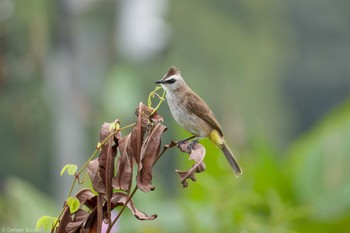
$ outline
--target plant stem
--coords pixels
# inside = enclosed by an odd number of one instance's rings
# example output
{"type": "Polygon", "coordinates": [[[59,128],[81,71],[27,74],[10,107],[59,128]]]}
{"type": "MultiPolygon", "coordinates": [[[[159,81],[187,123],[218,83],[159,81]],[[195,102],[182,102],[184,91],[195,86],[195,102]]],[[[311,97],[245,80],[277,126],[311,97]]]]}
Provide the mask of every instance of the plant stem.
{"type": "Polygon", "coordinates": [[[157,95],[160,100],[158,104],[154,109],[151,114],[152,115],[156,112],[162,103],[165,99],[165,97],[164,99],[166,91],[164,90],[163,89],[163,93],[161,97],[157,94],[157,95]]]}
{"type": "Polygon", "coordinates": [[[122,208],[116,217],[110,225],[109,225],[107,230],[106,233],[110,233],[110,232],[112,228],[118,220],[125,209],[132,198],[135,194],[138,189],[137,184],[134,189],[124,204],[122,208]]]}
{"type": "MultiPolygon", "coordinates": [[[[110,133],[101,143],[101,146],[105,145],[105,144],[107,141],[108,140],[113,136],[114,136],[119,132],[135,125],[137,124],[135,123],[131,123],[133,124],[128,125],[110,133]]],[[[95,157],[96,153],[100,151],[99,149],[95,149],[95,151],[93,153],[87,161],[82,167],[77,174],[77,176],[79,176],[87,166],[91,160],[95,157]]]]}
{"type": "MultiPolygon", "coordinates": [[[[75,177],[69,191],[68,196],[69,197],[71,196],[75,185],[80,175],[85,169],[88,165],[89,163],[96,155],[100,150],[99,149],[95,149],[95,150],[92,155],[91,155],[87,161],[82,167],[75,175],[75,177]]],[[[133,124],[128,125],[110,133],[101,143],[101,146],[103,146],[107,141],[109,139],[120,131],[124,130],[137,124],[135,123],[131,123],[133,124]]],[[[57,224],[67,207],[68,207],[66,203],[65,203],[64,207],[58,217],[58,219],[52,228],[52,231],[56,228],[57,224]]]]}

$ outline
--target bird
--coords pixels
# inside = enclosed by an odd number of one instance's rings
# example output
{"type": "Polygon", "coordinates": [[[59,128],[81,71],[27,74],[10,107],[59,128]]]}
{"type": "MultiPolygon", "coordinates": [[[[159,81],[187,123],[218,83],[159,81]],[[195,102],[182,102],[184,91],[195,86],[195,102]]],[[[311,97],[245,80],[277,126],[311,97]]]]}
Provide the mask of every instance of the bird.
{"type": "Polygon", "coordinates": [[[162,78],[154,83],[160,85],[166,92],[166,99],[171,113],[176,122],[186,130],[192,134],[190,138],[180,141],[180,143],[192,139],[194,139],[190,145],[197,142],[203,138],[207,138],[217,146],[220,148],[234,172],[235,176],[239,176],[244,173],[231,150],[225,141],[222,128],[213,112],[202,98],[193,91],[186,83],[177,67],[172,66],[162,78]]]}

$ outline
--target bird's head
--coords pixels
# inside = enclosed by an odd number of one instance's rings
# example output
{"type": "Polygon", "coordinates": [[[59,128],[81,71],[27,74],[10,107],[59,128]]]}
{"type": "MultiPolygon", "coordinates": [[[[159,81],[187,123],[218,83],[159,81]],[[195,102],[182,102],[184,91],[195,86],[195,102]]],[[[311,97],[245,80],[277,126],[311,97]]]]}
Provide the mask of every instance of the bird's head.
{"type": "Polygon", "coordinates": [[[175,67],[173,66],[168,70],[167,74],[164,75],[162,79],[155,82],[156,84],[160,84],[164,90],[165,89],[167,91],[171,91],[169,92],[176,90],[181,87],[185,85],[186,85],[184,80],[181,75],[179,70],[175,67]]]}

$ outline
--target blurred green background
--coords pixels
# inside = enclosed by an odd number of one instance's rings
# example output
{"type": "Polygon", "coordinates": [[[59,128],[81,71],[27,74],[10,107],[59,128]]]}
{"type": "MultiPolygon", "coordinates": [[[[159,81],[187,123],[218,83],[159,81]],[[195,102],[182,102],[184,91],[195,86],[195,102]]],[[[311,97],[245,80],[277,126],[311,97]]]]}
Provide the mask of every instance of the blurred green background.
{"type": "MultiPolygon", "coordinates": [[[[0,141],[1,145],[0,170],[0,226],[7,230],[33,228],[37,219],[42,215],[58,216],[72,181],[68,176],[59,177],[60,170],[67,162],[82,165],[94,150],[102,122],[111,122],[117,117],[124,126],[135,121],[134,110],[140,101],[146,102],[148,94],[154,87],[154,81],[160,79],[171,65],[178,66],[188,84],[211,106],[224,129],[225,137],[244,169],[244,175],[237,180],[219,150],[205,140],[207,171],[197,175],[197,182],[183,189],[174,170],[190,167],[186,157],[176,150],[167,153],[155,167],[154,181],[157,189],[151,193],[137,193],[135,202],[139,209],[150,214],[156,213],[160,216],[153,222],[140,222],[126,211],[118,226],[118,232],[238,232],[242,233],[259,232],[291,233],[302,232],[350,232],[350,29],[350,1],[344,0],[268,0],[264,1],[246,0],[176,0],[125,0],[115,1],[69,0],[50,1],[42,0],[0,0],[0,141]]],[[[189,135],[176,125],[164,103],[159,110],[169,128],[165,142],[184,138],[189,135]]]]}

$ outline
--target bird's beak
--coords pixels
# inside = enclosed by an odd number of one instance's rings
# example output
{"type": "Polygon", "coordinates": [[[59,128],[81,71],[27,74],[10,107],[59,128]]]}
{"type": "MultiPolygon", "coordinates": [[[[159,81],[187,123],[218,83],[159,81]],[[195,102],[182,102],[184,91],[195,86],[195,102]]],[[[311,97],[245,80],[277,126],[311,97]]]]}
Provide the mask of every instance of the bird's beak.
{"type": "Polygon", "coordinates": [[[165,83],[164,80],[159,80],[154,83],[156,84],[161,84],[165,83]]]}

